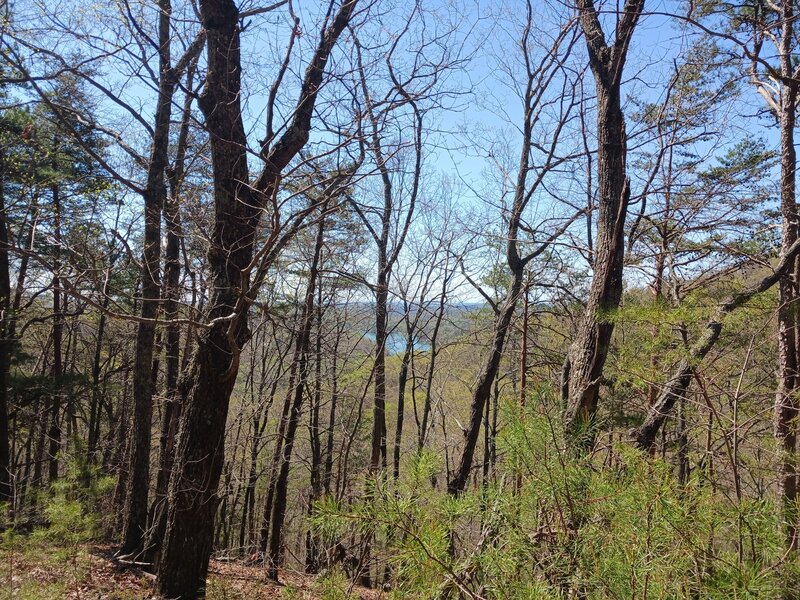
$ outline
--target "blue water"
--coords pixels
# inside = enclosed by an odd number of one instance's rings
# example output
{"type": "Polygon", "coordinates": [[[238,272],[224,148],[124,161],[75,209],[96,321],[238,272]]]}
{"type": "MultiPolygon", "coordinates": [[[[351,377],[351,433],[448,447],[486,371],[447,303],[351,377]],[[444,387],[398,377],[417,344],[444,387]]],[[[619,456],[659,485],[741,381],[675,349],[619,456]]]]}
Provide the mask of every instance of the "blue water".
{"type": "MultiPolygon", "coordinates": [[[[405,350],[406,336],[398,332],[393,332],[388,335],[386,346],[386,350],[389,355],[400,354],[405,350]]],[[[415,351],[426,351],[430,349],[430,344],[417,338],[414,342],[414,347],[415,351]]],[[[371,341],[375,341],[375,334],[372,332],[368,332],[365,337],[371,341]]]]}

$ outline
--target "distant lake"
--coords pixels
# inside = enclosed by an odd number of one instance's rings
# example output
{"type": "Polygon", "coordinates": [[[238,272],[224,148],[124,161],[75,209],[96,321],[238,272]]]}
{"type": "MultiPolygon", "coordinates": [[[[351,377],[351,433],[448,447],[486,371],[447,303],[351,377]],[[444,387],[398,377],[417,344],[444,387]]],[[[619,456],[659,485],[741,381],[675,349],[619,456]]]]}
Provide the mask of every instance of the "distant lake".
{"type": "MultiPolygon", "coordinates": [[[[405,350],[406,339],[405,335],[398,332],[393,332],[388,335],[386,346],[386,350],[389,355],[400,354],[405,350]]],[[[414,342],[414,349],[418,351],[426,351],[430,349],[430,344],[417,339],[414,342]]],[[[375,340],[375,336],[374,332],[368,332],[365,337],[374,342],[375,340]]]]}

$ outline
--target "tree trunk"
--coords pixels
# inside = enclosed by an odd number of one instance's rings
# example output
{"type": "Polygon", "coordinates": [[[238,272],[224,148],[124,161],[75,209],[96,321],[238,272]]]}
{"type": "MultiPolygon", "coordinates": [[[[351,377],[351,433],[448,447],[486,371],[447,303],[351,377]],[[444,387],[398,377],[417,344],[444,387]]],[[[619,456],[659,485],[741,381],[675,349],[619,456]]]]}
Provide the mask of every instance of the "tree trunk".
{"type": "Polygon", "coordinates": [[[324,469],[323,480],[323,488],[326,495],[331,494],[331,487],[334,457],[334,448],[335,438],[334,434],[336,421],[336,413],[338,401],[338,349],[343,328],[337,325],[336,336],[331,358],[331,369],[330,373],[331,389],[331,398],[328,419],[324,469]]]}
{"type": "Polygon", "coordinates": [[[273,452],[264,507],[263,516],[259,536],[258,550],[261,557],[265,558],[267,553],[276,488],[286,430],[290,416],[291,405],[299,361],[299,354],[301,347],[299,343],[299,331],[293,331],[292,336],[295,347],[291,364],[288,385],[283,405],[273,452]]]}
{"type": "Polygon", "coordinates": [[[61,222],[61,202],[59,185],[54,185],[52,191],[52,195],[54,218],[54,234],[55,246],[54,273],[52,285],[53,299],[53,328],[52,332],[53,352],[53,360],[51,373],[53,390],[51,396],[48,437],[49,443],[49,483],[51,484],[57,480],[59,473],[59,462],[58,457],[61,447],[61,417],[60,413],[61,395],[61,386],[63,382],[64,369],[63,364],[63,338],[64,318],[62,304],[62,296],[59,272],[60,268],[61,222]]]}
{"type": "Polygon", "coordinates": [[[200,12],[207,39],[207,65],[206,86],[199,103],[210,135],[214,184],[214,223],[208,257],[212,285],[208,325],[199,338],[188,371],[180,385],[183,404],[174,467],[169,486],[167,527],[157,578],[158,591],[169,598],[193,599],[204,593],[224,450],[224,440],[228,406],[239,364],[240,352],[248,337],[247,312],[251,290],[250,267],[253,258],[255,237],[263,208],[276,192],[282,171],[308,142],[314,105],[332,47],[349,22],[357,0],[347,0],[332,17],[307,68],[293,120],[270,149],[265,142],[262,154],[266,165],[254,186],[250,186],[246,137],[241,110],[241,70],[239,12],[233,0],[200,0],[200,12]]]}
{"type": "Polygon", "coordinates": [[[153,372],[154,344],[161,289],[160,279],[161,241],[161,218],[167,194],[165,175],[168,159],[171,111],[176,82],[171,66],[170,48],[171,36],[171,0],[159,0],[159,88],[146,186],[143,194],[144,208],[144,242],[141,277],[142,285],[141,319],[138,323],[133,373],[133,409],[134,413],[133,442],[129,468],[130,476],[125,509],[125,526],[121,554],[132,554],[142,551],[147,527],[152,423],[153,372]]]}
{"type": "MultiPolygon", "coordinates": [[[[281,564],[283,543],[283,527],[287,506],[288,480],[291,458],[297,430],[301,415],[303,397],[308,379],[308,359],[311,331],[314,318],[314,307],[319,263],[324,237],[324,214],[320,218],[304,303],[300,330],[298,334],[296,355],[298,360],[297,371],[297,378],[294,384],[292,405],[288,417],[287,425],[280,456],[280,463],[275,488],[275,495],[270,523],[271,527],[267,561],[267,576],[274,581],[278,581],[278,568],[281,564]]],[[[323,214],[327,205],[327,201],[322,208],[323,214]]]]}
{"type": "MultiPolygon", "coordinates": [[[[506,338],[521,290],[524,271],[521,261],[517,257],[517,261],[509,260],[512,278],[503,304],[496,316],[492,346],[478,379],[478,383],[473,394],[469,422],[464,434],[465,442],[459,463],[448,483],[448,493],[457,495],[464,491],[471,471],[475,448],[477,444],[482,420],[502,358],[504,345],[506,338]]],[[[509,243],[514,242],[516,238],[509,237],[509,243]]]]}
{"type": "Polygon", "coordinates": [[[112,254],[105,276],[102,292],[102,298],[101,305],[103,310],[99,313],[97,335],[95,343],[95,349],[92,364],[92,386],[89,421],[87,426],[88,430],[87,437],[87,464],[91,465],[95,463],[98,443],[100,439],[100,427],[102,411],[102,404],[106,401],[102,396],[101,385],[102,351],[107,321],[107,316],[104,312],[110,304],[110,287],[111,271],[114,266],[114,258],[112,254]]]}
{"type": "Polygon", "coordinates": [[[405,411],[405,395],[410,361],[413,350],[413,330],[408,319],[408,305],[406,308],[407,336],[398,376],[398,390],[397,411],[395,435],[393,453],[393,477],[396,481],[399,477],[402,439],[405,411]]]}
{"type": "Polygon", "coordinates": [[[10,337],[9,324],[11,303],[10,240],[5,198],[5,158],[0,152],[0,505],[7,502],[12,503],[11,464],[8,412],[8,395],[12,347],[12,341],[10,337]]]}
{"type": "Polygon", "coordinates": [[[435,367],[438,354],[438,337],[444,315],[447,296],[447,286],[449,278],[445,272],[442,284],[441,294],[433,330],[431,334],[429,352],[430,360],[426,379],[425,396],[423,406],[423,414],[418,435],[418,451],[424,448],[429,428],[429,422],[432,404],[432,388],[435,371],[435,367]]]}
{"type": "MultiPolygon", "coordinates": [[[[322,398],[322,322],[323,312],[322,308],[323,296],[322,281],[317,286],[318,297],[316,311],[315,368],[314,391],[313,402],[309,416],[309,433],[311,453],[310,483],[311,489],[308,505],[308,515],[310,518],[313,514],[314,503],[321,498],[323,493],[322,482],[322,441],[320,423],[320,413],[322,398]]],[[[306,537],[306,553],[305,564],[306,572],[312,574],[318,573],[320,568],[320,556],[321,540],[309,527],[306,537]]]]}
{"type": "MultiPolygon", "coordinates": [[[[150,511],[150,526],[144,549],[144,561],[156,564],[166,527],[166,498],[170,474],[172,470],[177,432],[181,409],[181,398],[178,392],[178,382],[180,371],[180,326],[177,322],[180,293],[180,243],[182,236],[180,209],[180,198],[183,181],[193,98],[192,94],[185,94],[174,165],[168,175],[170,190],[163,207],[167,233],[164,265],[164,314],[167,320],[165,338],[165,392],[166,400],[163,412],[159,443],[159,461],[154,498],[150,511]]],[[[192,90],[195,64],[188,67],[185,89],[192,90]]]]}
{"type": "Polygon", "coordinates": [[[644,4],[644,0],[626,0],[617,28],[613,45],[607,45],[593,0],[578,0],[579,19],[586,40],[591,68],[595,78],[597,101],[597,166],[599,199],[597,235],[593,260],[594,272],[584,317],[576,339],[569,352],[565,396],[565,425],[576,447],[586,449],[594,444],[594,424],[600,385],[614,327],[611,315],[619,306],[622,296],[625,223],[630,196],[629,183],[626,178],[626,137],[624,117],[621,109],[620,86],[629,43],[644,4]]]}
{"type": "Polygon", "coordinates": [[[388,274],[386,270],[386,247],[379,248],[379,271],[376,286],[375,315],[375,349],[373,373],[374,379],[374,407],[370,469],[375,474],[386,469],[387,465],[387,435],[385,410],[386,398],[385,375],[385,362],[387,334],[388,304],[388,274]]]}
{"type": "MultiPolygon", "coordinates": [[[[796,264],[779,282],[778,337],[778,381],[775,404],[775,434],[779,450],[779,466],[778,491],[785,531],[786,549],[797,552],[798,546],[797,474],[797,421],[800,414],[797,392],[800,382],[799,360],[800,344],[798,337],[800,294],[798,287],[800,283],[800,264],[796,264]]],[[[796,202],[796,153],[794,135],[797,106],[797,84],[793,82],[785,84],[782,92],[779,118],[781,147],[781,164],[780,203],[782,219],[781,253],[785,256],[798,237],[798,212],[796,202]]],[[[790,12],[784,16],[788,22],[784,27],[783,36],[791,39],[793,18],[790,3],[784,2],[790,12]]],[[[786,65],[783,71],[792,73],[792,65],[786,65]]]]}

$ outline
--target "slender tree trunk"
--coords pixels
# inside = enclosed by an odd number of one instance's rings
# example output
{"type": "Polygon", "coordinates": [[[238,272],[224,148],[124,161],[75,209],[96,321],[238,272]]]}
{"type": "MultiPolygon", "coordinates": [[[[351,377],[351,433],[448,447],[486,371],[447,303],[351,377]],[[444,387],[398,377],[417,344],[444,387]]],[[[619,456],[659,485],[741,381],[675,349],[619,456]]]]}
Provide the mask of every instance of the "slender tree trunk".
{"type": "Polygon", "coordinates": [[[678,463],[678,480],[679,486],[684,487],[688,482],[690,473],[689,462],[689,443],[687,429],[687,422],[686,415],[687,405],[686,396],[680,398],[679,407],[677,435],[678,441],[678,453],[677,457],[678,463]]]}
{"type": "MultiPolygon", "coordinates": [[[[16,286],[12,300],[11,287],[11,234],[5,199],[5,158],[0,150],[0,309],[2,316],[0,320],[0,502],[10,501],[12,506],[23,507],[25,489],[30,482],[33,440],[36,424],[33,419],[30,424],[30,432],[25,447],[26,454],[24,475],[22,479],[19,499],[13,498],[14,491],[10,447],[10,429],[8,419],[8,409],[11,363],[15,346],[18,342],[16,331],[16,319],[22,302],[29,261],[28,255],[33,251],[38,213],[38,207],[35,198],[31,203],[31,220],[26,238],[26,251],[21,258],[16,272],[16,286]]],[[[34,408],[33,415],[38,414],[34,408]]],[[[40,474],[41,466],[38,462],[40,474]]]]}
{"type": "Polygon", "coordinates": [[[265,558],[268,549],[272,515],[278,475],[280,467],[286,431],[290,417],[291,406],[300,358],[299,330],[293,333],[294,349],[292,362],[290,368],[289,380],[280,418],[279,428],[274,446],[261,526],[259,537],[259,553],[261,557],[265,558]]]}
{"type": "Polygon", "coordinates": [[[164,314],[167,320],[165,348],[165,402],[161,421],[159,444],[159,460],[153,502],[150,508],[150,527],[144,547],[143,561],[152,562],[157,559],[159,547],[166,528],[166,494],[173,463],[178,424],[181,410],[180,399],[177,388],[180,368],[179,356],[180,352],[180,327],[175,321],[178,315],[178,303],[180,268],[179,257],[179,216],[176,202],[177,197],[169,200],[171,206],[166,210],[167,232],[164,279],[164,314]]]}
{"type": "MultiPolygon", "coordinates": [[[[798,264],[779,281],[778,338],[778,384],[775,403],[775,436],[779,445],[779,464],[778,491],[785,531],[786,548],[795,553],[798,549],[798,540],[797,479],[797,421],[800,414],[797,393],[800,382],[798,355],[800,344],[798,333],[800,299],[798,273],[798,264]]],[[[798,212],[796,204],[796,154],[794,134],[797,105],[797,86],[793,83],[784,85],[781,101],[780,127],[781,147],[781,182],[780,187],[782,223],[781,253],[785,255],[798,238],[798,212]]]]}
{"type": "Polygon", "coordinates": [[[143,548],[146,534],[149,503],[151,438],[152,434],[153,361],[156,328],[155,321],[158,315],[161,289],[160,277],[161,245],[161,219],[167,195],[165,176],[168,160],[171,111],[176,84],[176,78],[171,66],[170,48],[171,42],[171,0],[159,0],[159,88],[146,186],[143,194],[145,231],[141,278],[142,286],[141,319],[138,323],[133,373],[133,401],[134,413],[133,444],[130,459],[130,478],[125,509],[125,524],[121,554],[139,553],[143,548]]]}
{"type": "MultiPolygon", "coordinates": [[[[317,289],[315,359],[314,389],[313,402],[309,415],[309,433],[311,453],[310,483],[311,489],[308,505],[308,513],[309,519],[313,514],[314,503],[321,498],[323,493],[322,482],[322,443],[320,423],[320,411],[322,399],[322,321],[323,311],[322,307],[323,295],[322,281],[317,285],[317,289]]],[[[321,541],[310,527],[306,534],[306,555],[305,564],[306,572],[312,574],[318,573],[320,568],[320,559],[321,541]]]]}
{"type": "MultiPolygon", "coordinates": [[[[485,406],[483,417],[483,449],[482,472],[482,485],[485,489],[489,482],[490,467],[491,459],[490,424],[491,402],[487,402],[485,406]]],[[[495,391],[497,388],[497,379],[495,379],[494,385],[495,391]]]]}
{"type": "Polygon", "coordinates": [[[42,398],[37,398],[33,404],[33,410],[37,422],[34,427],[36,434],[36,442],[34,451],[33,468],[33,476],[31,481],[32,487],[37,488],[42,486],[43,482],[43,468],[45,449],[47,437],[47,408],[42,402],[42,398]]]}
{"type": "MultiPolygon", "coordinates": [[[[465,441],[460,460],[448,483],[448,493],[457,495],[464,491],[470,475],[475,448],[477,444],[482,420],[502,358],[505,341],[522,287],[524,268],[514,249],[514,254],[509,256],[509,263],[512,277],[506,294],[506,298],[496,317],[492,344],[488,356],[478,379],[478,383],[472,397],[470,417],[467,428],[464,433],[465,441]]],[[[516,244],[516,237],[510,238],[508,242],[516,244]]]]}
{"type": "MultiPolygon", "coordinates": [[[[398,376],[398,389],[397,414],[395,435],[393,453],[393,477],[396,481],[399,477],[402,439],[405,411],[405,397],[410,361],[413,350],[413,330],[407,320],[408,328],[405,347],[401,361],[400,370],[398,376]]],[[[406,305],[406,314],[409,308],[406,305]]]]}
{"type": "Polygon", "coordinates": [[[429,351],[430,359],[426,382],[424,403],[423,404],[423,414],[420,427],[418,434],[418,451],[424,448],[429,428],[429,422],[432,404],[432,398],[433,382],[438,351],[437,345],[438,341],[438,337],[445,310],[447,285],[449,280],[446,273],[442,283],[441,294],[433,330],[431,334],[429,351]]]}
{"type": "Polygon", "coordinates": [[[245,492],[242,520],[239,537],[239,547],[243,550],[246,548],[247,536],[252,534],[254,527],[255,499],[256,487],[258,479],[258,474],[257,470],[260,439],[263,432],[260,415],[254,415],[252,423],[253,438],[250,449],[250,462],[248,474],[247,485],[245,492]]]}
{"type": "Polygon", "coordinates": [[[99,313],[97,334],[95,344],[95,349],[92,364],[92,387],[87,439],[87,463],[91,465],[95,463],[98,443],[100,438],[100,426],[102,411],[102,404],[105,400],[102,396],[101,388],[102,354],[107,318],[105,311],[110,303],[110,285],[111,271],[115,262],[112,257],[107,269],[103,286],[101,306],[103,310],[99,313]]]}
{"type": "MultiPolygon", "coordinates": [[[[180,355],[180,326],[177,322],[180,293],[180,247],[182,235],[180,200],[183,182],[193,95],[185,94],[174,165],[168,174],[169,192],[163,207],[167,233],[164,262],[164,314],[167,319],[165,337],[165,394],[166,400],[162,416],[159,444],[159,461],[153,502],[150,508],[150,525],[142,559],[153,564],[152,570],[155,571],[161,545],[166,529],[166,508],[168,484],[173,465],[177,432],[181,409],[181,397],[178,391],[178,381],[181,368],[180,355]]],[[[192,90],[196,65],[193,61],[187,71],[185,86],[187,90],[192,90]]]]}
{"type": "Polygon", "coordinates": [[[337,371],[338,363],[338,350],[342,329],[337,326],[337,335],[332,352],[331,361],[330,379],[331,385],[331,398],[328,419],[325,455],[325,460],[323,480],[323,488],[326,495],[330,495],[333,470],[336,416],[336,412],[338,403],[338,375],[337,371]]]}
{"type": "Polygon", "coordinates": [[[376,477],[387,468],[386,384],[385,375],[386,346],[388,335],[388,306],[389,286],[393,267],[404,244],[415,209],[421,173],[422,149],[421,145],[423,118],[413,98],[403,88],[398,91],[410,104],[414,112],[414,164],[404,222],[397,228],[393,246],[390,252],[390,239],[394,214],[398,209],[394,186],[382,143],[382,128],[380,112],[374,106],[368,85],[362,58],[360,43],[356,37],[355,44],[357,53],[359,81],[364,100],[366,115],[371,125],[370,138],[370,149],[381,177],[383,206],[380,213],[381,225],[379,232],[369,228],[376,245],[378,260],[375,288],[375,352],[373,370],[374,383],[373,420],[370,463],[370,473],[376,477]]]}
{"type": "Polygon", "coordinates": [[[530,277],[529,275],[523,293],[523,306],[521,340],[520,359],[520,389],[519,400],[521,408],[525,408],[527,401],[528,341],[529,317],[529,299],[530,277]]]}
{"type": "Polygon", "coordinates": [[[320,257],[324,238],[324,213],[327,202],[322,207],[323,214],[320,218],[305,298],[300,330],[298,334],[296,355],[298,359],[297,376],[294,386],[292,403],[288,418],[275,488],[275,497],[273,505],[267,562],[267,576],[274,581],[278,581],[278,567],[281,565],[284,533],[283,528],[287,506],[288,480],[290,465],[297,429],[301,416],[303,395],[308,381],[308,360],[311,330],[314,320],[314,306],[320,257]]]}
{"type": "Polygon", "coordinates": [[[386,267],[386,247],[379,248],[379,271],[376,286],[375,309],[375,332],[374,379],[374,406],[372,440],[370,468],[373,473],[386,470],[387,465],[387,436],[385,406],[386,402],[385,365],[388,317],[388,275],[386,267]]]}
{"type": "Polygon", "coordinates": [[[53,390],[51,397],[48,438],[49,442],[49,483],[51,484],[57,480],[59,475],[59,462],[58,457],[61,447],[61,388],[63,381],[64,370],[63,361],[63,340],[64,318],[62,304],[62,296],[59,272],[60,268],[61,222],[61,191],[58,185],[54,185],[52,191],[52,195],[54,218],[54,239],[56,247],[55,252],[54,267],[55,271],[52,284],[53,298],[53,328],[52,332],[53,352],[53,362],[51,368],[53,390]]]}
{"type": "MultiPolygon", "coordinates": [[[[113,505],[116,513],[121,513],[124,508],[129,472],[126,466],[130,452],[130,431],[128,427],[130,409],[129,404],[129,393],[130,369],[126,367],[123,373],[123,388],[120,397],[120,406],[116,416],[116,423],[110,418],[111,427],[109,432],[110,448],[110,472],[117,475],[117,482],[114,492],[113,505]]],[[[115,524],[115,532],[120,532],[123,524],[115,524]]]]}
{"type": "Polygon", "coordinates": [[[13,501],[12,495],[11,462],[8,411],[10,367],[11,363],[12,343],[10,336],[9,326],[11,302],[10,241],[8,222],[5,199],[5,160],[0,148],[0,504],[13,501]]]}

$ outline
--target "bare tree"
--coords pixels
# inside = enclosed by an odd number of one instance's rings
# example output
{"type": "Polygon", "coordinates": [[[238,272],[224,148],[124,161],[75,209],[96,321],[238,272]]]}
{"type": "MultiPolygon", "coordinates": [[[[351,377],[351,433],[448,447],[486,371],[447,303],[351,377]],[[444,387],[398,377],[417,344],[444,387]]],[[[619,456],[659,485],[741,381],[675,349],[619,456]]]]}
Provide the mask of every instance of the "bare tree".
{"type": "Polygon", "coordinates": [[[231,0],[203,0],[200,4],[201,19],[207,34],[207,84],[199,100],[211,141],[214,187],[214,225],[208,259],[212,275],[212,289],[207,323],[198,340],[189,370],[181,385],[183,404],[174,468],[169,486],[167,527],[157,578],[159,591],[169,597],[194,598],[203,593],[211,548],[218,485],[224,459],[224,436],[228,405],[238,369],[241,349],[248,339],[247,310],[275,257],[303,225],[316,206],[307,206],[284,223],[275,203],[283,171],[308,142],[315,104],[332,48],[352,18],[357,0],[346,0],[334,13],[332,4],[318,44],[306,70],[292,120],[277,138],[270,118],[260,154],[265,166],[254,182],[250,182],[247,152],[247,139],[242,118],[240,12],[231,0]],[[263,212],[272,205],[271,228],[267,241],[256,253],[255,242],[263,212]]]}
{"type": "Polygon", "coordinates": [[[148,520],[153,396],[153,378],[152,371],[156,325],[161,299],[161,222],[167,195],[166,170],[169,164],[170,132],[173,98],[182,73],[196,60],[205,37],[200,35],[173,67],[171,54],[172,30],[172,13],[170,0],[160,0],[158,7],[158,61],[159,85],[145,187],[142,191],[144,202],[144,240],[141,282],[141,319],[138,324],[133,372],[134,435],[130,460],[130,477],[126,502],[125,526],[120,554],[135,554],[143,549],[148,520]]]}
{"type": "Polygon", "coordinates": [[[578,38],[574,21],[568,19],[548,44],[540,48],[536,46],[536,13],[532,3],[528,1],[523,29],[518,43],[525,71],[521,79],[523,116],[519,162],[511,194],[513,198],[511,205],[503,215],[505,223],[505,260],[510,277],[503,301],[498,303],[491,341],[472,396],[469,420],[464,431],[464,444],[459,461],[447,484],[449,493],[456,495],[464,491],[472,468],[473,458],[488,400],[491,394],[502,358],[507,336],[522,288],[526,265],[542,254],[569,226],[578,215],[574,216],[548,232],[541,231],[553,224],[544,222],[535,227],[529,226],[524,217],[525,210],[533,197],[542,190],[549,175],[574,156],[561,154],[561,139],[578,103],[571,74],[565,71],[565,60],[570,54],[578,38]],[[539,145],[536,135],[540,129],[549,132],[547,142],[539,145]],[[554,122],[548,122],[548,109],[553,107],[555,113],[554,122]],[[526,232],[535,243],[522,244],[523,236],[526,232]]]}
{"type": "Polygon", "coordinates": [[[453,31],[437,32],[430,41],[424,27],[425,16],[420,3],[416,3],[390,43],[379,46],[386,57],[380,62],[372,59],[374,42],[366,48],[356,35],[355,42],[357,71],[356,82],[364,108],[365,124],[364,150],[370,157],[380,184],[379,203],[375,208],[368,202],[353,200],[352,205],[361,218],[374,242],[377,256],[375,282],[371,286],[375,299],[375,342],[373,378],[373,426],[370,465],[375,474],[386,470],[387,463],[386,392],[386,347],[388,336],[389,293],[393,270],[407,238],[415,214],[423,174],[425,118],[431,107],[437,105],[443,92],[439,84],[445,73],[459,62],[459,47],[450,48],[453,31]],[[415,59],[409,60],[403,51],[416,34],[422,36],[417,50],[412,50],[415,59]],[[379,73],[374,72],[377,67],[383,68],[379,73]],[[415,30],[421,25],[422,34],[415,30]]]}

